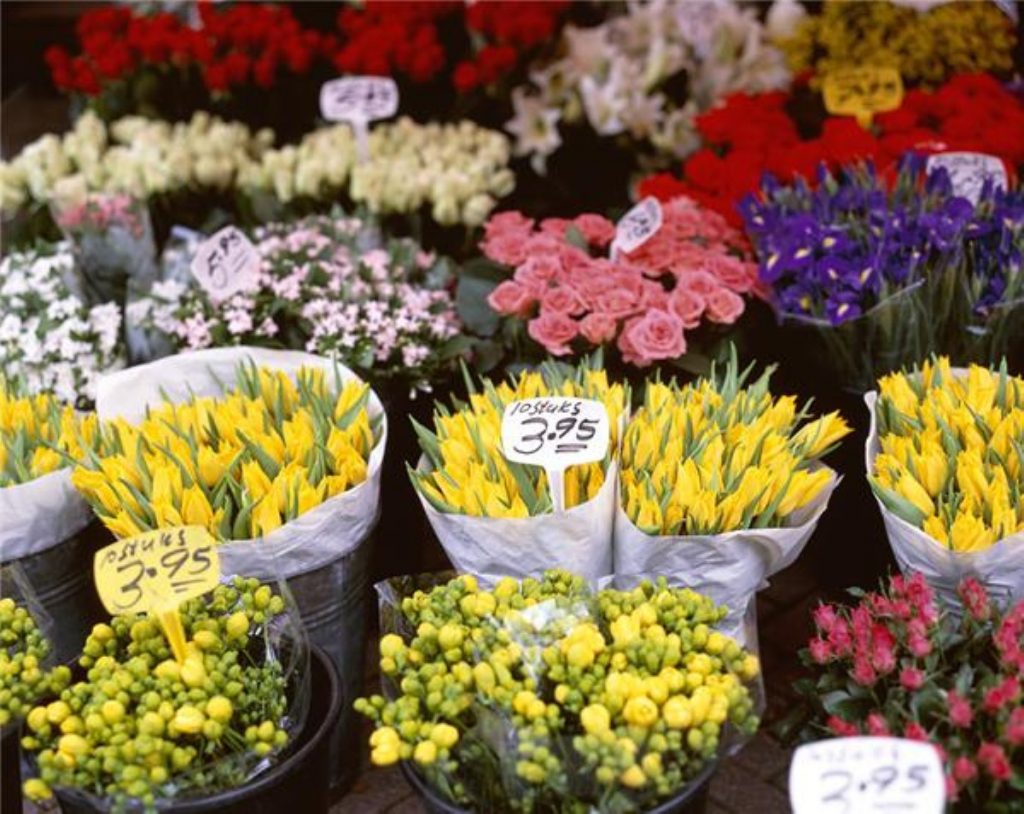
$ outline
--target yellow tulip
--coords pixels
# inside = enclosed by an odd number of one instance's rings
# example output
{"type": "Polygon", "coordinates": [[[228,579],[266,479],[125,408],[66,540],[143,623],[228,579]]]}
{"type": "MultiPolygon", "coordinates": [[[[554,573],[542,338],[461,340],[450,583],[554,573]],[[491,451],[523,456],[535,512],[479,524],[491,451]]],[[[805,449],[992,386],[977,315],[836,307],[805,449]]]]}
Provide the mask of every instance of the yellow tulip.
{"type": "Polygon", "coordinates": [[[965,552],[981,550],[988,547],[995,542],[995,536],[991,529],[987,528],[982,520],[967,512],[959,512],[950,529],[950,536],[951,546],[954,551],[965,552]]]}
{"type": "Polygon", "coordinates": [[[184,524],[201,526],[205,528],[210,526],[214,515],[213,510],[201,488],[195,485],[183,490],[181,504],[181,517],[184,524]]]}
{"type": "Polygon", "coordinates": [[[935,513],[935,506],[927,490],[908,472],[903,472],[896,484],[896,491],[922,512],[926,517],[935,513]]]}
{"type": "Polygon", "coordinates": [[[257,503],[252,512],[251,526],[253,538],[267,535],[282,525],[282,518],[277,506],[275,497],[268,493],[257,503]]]}

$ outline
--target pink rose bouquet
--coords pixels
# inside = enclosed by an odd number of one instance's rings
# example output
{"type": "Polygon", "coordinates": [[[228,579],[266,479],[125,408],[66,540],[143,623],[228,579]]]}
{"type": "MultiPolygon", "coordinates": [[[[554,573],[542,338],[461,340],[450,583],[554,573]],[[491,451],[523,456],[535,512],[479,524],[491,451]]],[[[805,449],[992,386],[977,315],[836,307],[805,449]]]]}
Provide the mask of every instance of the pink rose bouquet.
{"type": "Polygon", "coordinates": [[[795,685],[810,703],[791,723],[812,724],[807,734],[895,736],[930,742],[936,747],[946,770],[948,795],[953,812],[1006,811],[1024,811],[1024,600],[1008,608],[1000,608],[976,580],[967,577],[958,588],[961,605],[955,614],[940,607],[924,577],[917,573],[909,578],[896,576],[878,593],[860,594],[860,603],[850,609],[823,604],[814,611],[815,635],[801,656],[817,673],[816,680],[804,680],[795,685]]]}
{"type": "Polygon", "coordinates": [[[487,221],[481,249],[485,257],[500,266],[485,297],[493,316],[526,324],[526,334],[552,355],[564,356],[614,343],[625,362],[644,367],[656,362],[678,360],[687,353],[687,334],[705,322],[731,326],[745,310],[745,296],[758,292],[757,270],[742,234],[717,214],[682,196],[663,204],[663,225],[642,245],[630,253],[608,254],[617,230],[612,222],[598,214],[583,214],[573,219],[549,218],[538,223],[517,212],[502,212],[487,221]]]}

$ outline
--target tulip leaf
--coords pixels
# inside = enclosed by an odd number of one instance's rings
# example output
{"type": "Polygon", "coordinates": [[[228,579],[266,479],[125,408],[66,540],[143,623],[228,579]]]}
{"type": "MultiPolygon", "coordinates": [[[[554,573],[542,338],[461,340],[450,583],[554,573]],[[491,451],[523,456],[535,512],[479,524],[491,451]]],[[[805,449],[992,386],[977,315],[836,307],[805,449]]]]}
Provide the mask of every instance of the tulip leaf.
{"type": "Polygon", "coordinates": [[[920,528],[926,518],[925,513],[903,496],[887,488],[881,486],[873,479],[869,480],[873,492],[887,508],[902,519],[914,526],[920,528]]]}

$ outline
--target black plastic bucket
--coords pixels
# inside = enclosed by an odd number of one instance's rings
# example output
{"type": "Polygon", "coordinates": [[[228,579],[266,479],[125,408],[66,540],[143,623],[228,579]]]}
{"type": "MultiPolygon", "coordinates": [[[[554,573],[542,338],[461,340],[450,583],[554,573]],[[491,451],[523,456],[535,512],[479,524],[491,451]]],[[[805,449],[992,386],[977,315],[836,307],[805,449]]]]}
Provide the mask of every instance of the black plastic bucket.
{"type": "MultiPolygon", "coordinates": [[[[310,657],[311,675],[311,699],[305,727],[297,739],[294,750],[282,761],[240,788],[228,790],[206,797],[199,797],[160,807],[161,811],[176,814],[197,814],[211,812],[222,814],[278,814],[289,811],[300,814],[326,814],[329,807],[329,752],[326,741],[338,719],[342,705],[340,680],[337,669],[321,648],[311,645],[310,657]]],[[[107,811],[98,801],[66,790],[56,790],[63,814],[100,814],[107,811]]]]}
{"type": "Polygon", "coordinates": [[[19,743],[20,735],[20,726],[18,722],[11,722],[0,731],[0,769],[2,773],[0,780],[0,812],[12,812],[19,814],[22,810],[22,804],[19,743]]]}
{"type": "MultiPolygon", "coordinates": [[[[696,776],[684,789],[681,793],[652,809],[648,810],[647,814],[705,814],[711,781],[718,766],[713,763],[696,776]]],[[[404,760],[401,764],[401,769],[407,781],[419,795],[427,812],[431,814],[468,814],[468,810],[462,808],[441,798],[404,760]]]]}

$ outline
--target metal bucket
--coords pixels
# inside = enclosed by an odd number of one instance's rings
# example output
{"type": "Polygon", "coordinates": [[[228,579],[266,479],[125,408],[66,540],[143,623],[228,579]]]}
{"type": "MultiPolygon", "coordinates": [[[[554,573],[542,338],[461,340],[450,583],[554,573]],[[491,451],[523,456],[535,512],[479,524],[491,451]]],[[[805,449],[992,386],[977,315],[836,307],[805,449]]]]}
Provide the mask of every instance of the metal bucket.
{"type": "Polygon", "coordinates": [[[329,736],[329,779],[332,798],[336,798],[352,784],[359,765],[358,726],[352,704],[362,691],[365,635],[368,609],[370,536],[345,555],[318,569],[286,579],[295,599],[311,642],[323,648],[337,668],[341,679],[342,710],[338,721],[329,736]]]}
{"type": "Polygon", "coordinates": [[[77,658],[94,624],[107,618],[96,592],[93,581],[93,556],[96,550],[112,541],[110,534],[99,521],[94,521],[81,531],[66,540],[38,553],[2,563],[16,568],[34,594],[29,600],[37,603],[53,624],[47,627],[44,619],[44,632],[51,644],[51,658],[61,664],[69,663],[77,658]]]}

